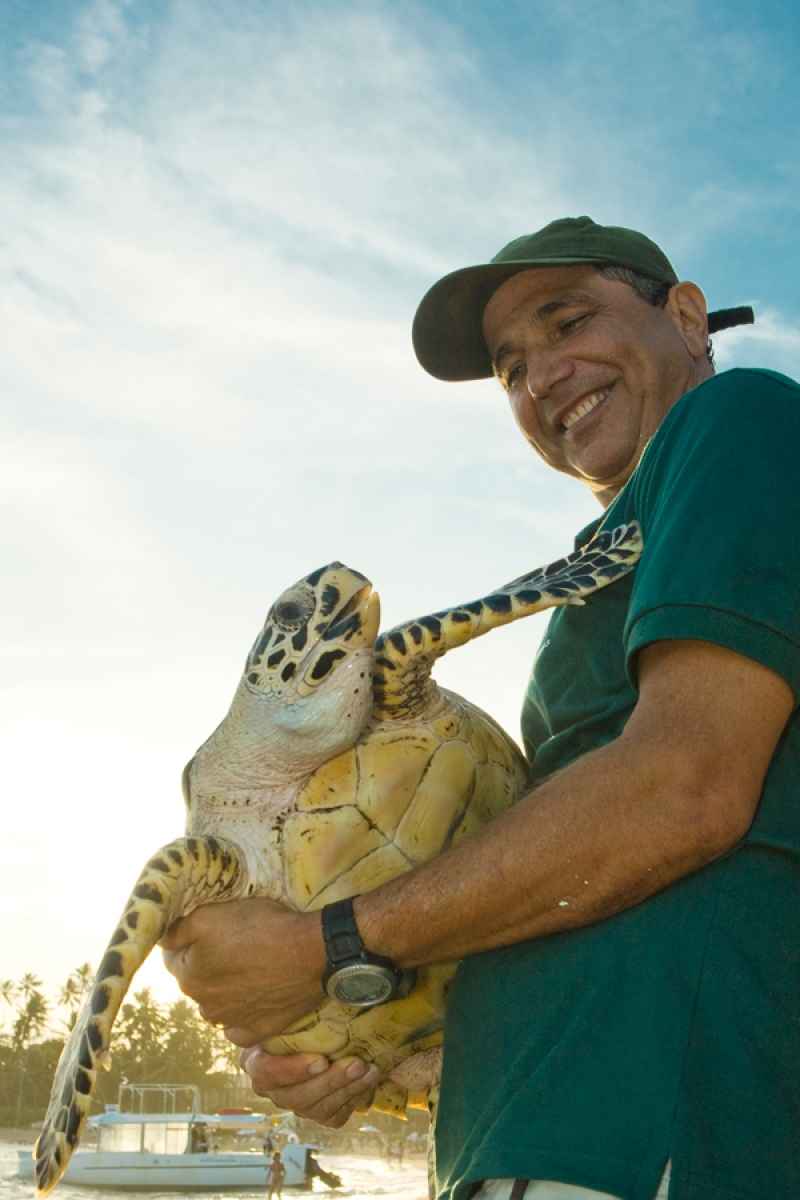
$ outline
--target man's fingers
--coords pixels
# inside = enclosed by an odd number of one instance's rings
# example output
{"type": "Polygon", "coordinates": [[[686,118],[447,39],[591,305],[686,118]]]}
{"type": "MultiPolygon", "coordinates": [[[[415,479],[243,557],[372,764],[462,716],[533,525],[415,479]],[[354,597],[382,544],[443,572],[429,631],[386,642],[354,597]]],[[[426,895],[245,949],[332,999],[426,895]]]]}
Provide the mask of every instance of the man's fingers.
{"type": "Polygon", "coordinates": [[[368,1112],[372,1104],[376,1087],[379,1081],[379,1076],[376,1068],[372,1068],[369,1074],[360,1082],[367,1090],[360,1090],[355,1094],[349,1095],[344,1104],[330,1117],[326,1121],[322,1121],[320,1117],[312,1118],[331,1127],[338,1128],[344,1125],[354,1112],[364,1113],[368,1112]]]}
{"type": "Polygon", "coordinates": [[[241,1027],[235,1027],[226,1026],[223,1030],[224,1035],[228,1041],[245,1050],[250,1050],[254,1047],[257,1047],[260,1040],[259,1034],[254,1030],[241,1027]]]}
{"type": "MultiPolygon", "coordinates": [[[[202,1004],[198,1004],[198,1011],[203,1020],[207,1023],[213,1026],[224,1026],[224,1020],[214,1014],[214,1010],[202,1004]]],[[[251,1036],[249,1044],[252,1044],[254,1039],[251,1036]]]]}
{"type": "Polygon", "coordinates": [[[369,1109],[380,1077],[377,1067],[371,1066],[354,1080],[348,1073],[355,1065],[362,1069],[365,1065],[357,1062],[346,1069],[347,1082],[314,1102],[309,1109],[299,1114],[324,1125],[340,1129],[358,1107],[369,1109]]]}
{"type": "Polygon", "coordinates": [[[318,1054],[269,1055],[251,1042],[249,1048],[244,1049],[240,1057],[240,1066],[250,1077],[254,1085],[258,1085],[266,1094],[271,1088],[284,1088],[299,1084],[324,1072],[330,1065],[326,1058],[318,1054]]]}
{"type": "MultiPolygon", "coordinates": [[[[378,1070],[354,1059],[342,1059],[326,1069],[324,1063],[319,1074],[309,1076],[309,1065],[303,1064],[303,1076],[283,1085],[277,1084],[275,1058],[257,1051],[251,1051],[243,1057],[245,1070],[250,1075],[255,1093],[269,1096],[278,1107],[291,1110],[298,1115],[321,1124],[337,1128],[344,1124],[356,1107],[369,1104],[380,1077],[378,1070]]],[[[300,1076],[300,1064],[295,1060],[309,1056],[287,1056],[286,1062],[292,1060],[294,1076],[300,1076]]]]}
{"type": "Polygon", "coordinates": [[[345,1123],[357,1106],[369,1105],[379,1080],[378,1068],[372,1067],[366,1073],[354,1080],[347,1077],[346,1070],[331,1068],[330,1073],[335,1073],[336,1078],[330,1078],[328,1073],[294,1089],[283,1089],[273,1094],[279,1107],[290,1108],[300,1116],[323,1125],[339,1128],[345,1123]],[[320,1094],[320,1078],[332,1089],[320,1094]]]}

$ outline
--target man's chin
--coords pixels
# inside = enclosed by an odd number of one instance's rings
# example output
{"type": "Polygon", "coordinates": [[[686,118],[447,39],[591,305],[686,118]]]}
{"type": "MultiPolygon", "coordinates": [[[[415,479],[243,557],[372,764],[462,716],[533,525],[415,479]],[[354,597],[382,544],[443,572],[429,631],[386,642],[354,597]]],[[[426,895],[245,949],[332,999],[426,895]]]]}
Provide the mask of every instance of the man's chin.
{"type": "Polygon", "coordinates": [[[570,473],[587,485],[595,495],[613,498],[629,479],[635,468],[637,462],[621,456],[614,459],[585,461],[571,465],[570,473]]]}

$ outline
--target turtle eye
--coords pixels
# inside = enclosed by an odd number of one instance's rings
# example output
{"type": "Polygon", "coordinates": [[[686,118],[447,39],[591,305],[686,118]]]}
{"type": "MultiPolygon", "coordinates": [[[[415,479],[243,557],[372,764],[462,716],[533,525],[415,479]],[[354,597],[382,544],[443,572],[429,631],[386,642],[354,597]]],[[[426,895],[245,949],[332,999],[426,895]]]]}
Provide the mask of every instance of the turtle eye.
{"type": "Polygon", "coordinates": [[[272,615],[273,619],[280,627],[290,630],[297,629],[308,620],[314,610],[314,600],[312,592],[299,589],[293,589],[283,595],[275,605],[272,615]]]}

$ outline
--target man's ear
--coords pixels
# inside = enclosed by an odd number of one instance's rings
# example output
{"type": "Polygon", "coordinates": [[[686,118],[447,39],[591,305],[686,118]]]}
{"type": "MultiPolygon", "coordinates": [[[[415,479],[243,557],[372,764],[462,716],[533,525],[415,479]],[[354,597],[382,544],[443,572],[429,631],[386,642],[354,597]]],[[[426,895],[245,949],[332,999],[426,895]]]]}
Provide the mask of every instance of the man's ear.
{"type": "Polygon", "coordinates": [[[697,359],[705,358],[708,339],[708,314],[706,300],[702,290],[694,283],[686,281],[674,285],[670,290],[666,307],[692,358],[697,359]]]}

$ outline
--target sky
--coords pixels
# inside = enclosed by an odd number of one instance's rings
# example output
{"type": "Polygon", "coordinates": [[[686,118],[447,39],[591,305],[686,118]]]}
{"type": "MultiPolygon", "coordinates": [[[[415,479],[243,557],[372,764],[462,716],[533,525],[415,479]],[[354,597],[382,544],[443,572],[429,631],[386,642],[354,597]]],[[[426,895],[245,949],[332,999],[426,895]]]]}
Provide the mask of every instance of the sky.
{"type": "MultiPolygon", "coordinates": [[[[574,533],[600,511],[578,483],[549,473],[517,433],[495,381],[445,385],[427,376],[414,360],[409,329],[418,299],[442,273],[489,258],[507,241],[566,214],[642,229],[663,246],[681,275],[702,285],[711,307],[754,304],[758,324],[717,337],[717,366],[756,365],[800,375],[797,225],[798,20],[788,1],[592,0],[579,5],[523,0],[439,0],[435,3],[234,0],[5,0],[0,13],[0,260],[3,561],[0,700],[4,809],[0,847],[0,979],[34,971],[54,990],[80,962],[97,961],[141,865],[159,845],[182,833],[181,768],[226,712],[246,654],[274,597],[317,566],[338,558],[369,576],[382,598],[384,626],[474,597],[571,549],[574,533]]],[[[436,668],[437,680],[485,707],[516,737],[521,696],[546,617],[538,615],[454,652],[436,668]]],[[[155,957],[139,977],[165,999],[178,994],[155,957]]]]}

